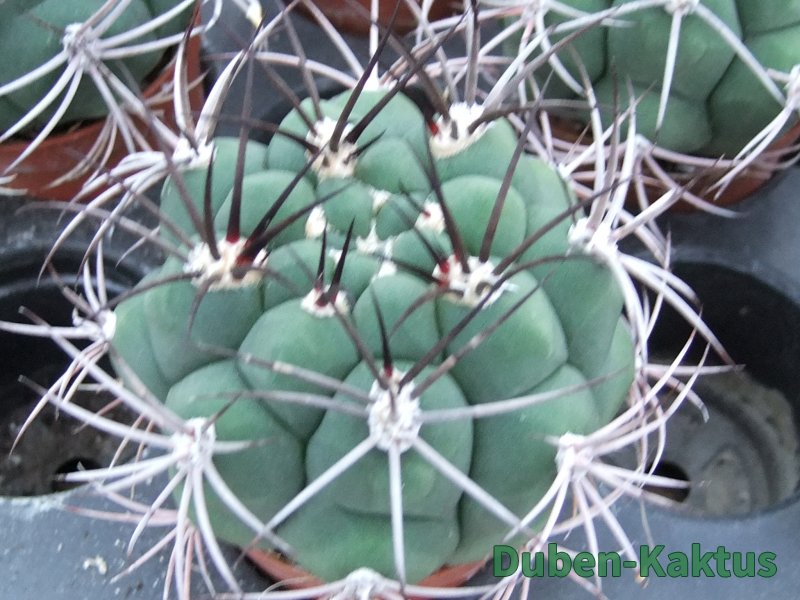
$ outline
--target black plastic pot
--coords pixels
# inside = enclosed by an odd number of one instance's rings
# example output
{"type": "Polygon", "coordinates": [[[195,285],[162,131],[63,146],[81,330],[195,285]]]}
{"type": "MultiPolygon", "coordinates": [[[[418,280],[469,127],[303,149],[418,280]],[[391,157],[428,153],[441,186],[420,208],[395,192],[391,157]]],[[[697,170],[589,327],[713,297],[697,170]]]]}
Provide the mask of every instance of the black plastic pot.
{"type": "MultiPolygon", "coordinates": [[[[251,117],[270,123],[279,123],[292,108],[291,100],[277,87],[274,77],[279,78],[285,86],[302,99],[308,95],[303,76],[297,66],[285,66],[275,65],[269,70],[256,63],[250,95],[252,99],[251,117]]],[[[232,54],[246,48],[253,34],[252,24],[237,10],[224,11],[218,24],[205,35],[203,41],[204,50],[203,65],[208,74],[205,80],[207,91],[225,67],[232,54]]],[[[347,71],[348,65],[322,30],[299,11],[294,10],[292,22],[303,45],[307,61],[315,61],[336,69],[347,71]]],[[[234,82],[221,112],[223,116],[217,129],[218,135],[239,136],[243,99],[246,93],[246,77],[240,76],[234,82]]],[[[294,51],[289,34],[283,27],[271,34],[269,46],[270,51],[292,55],[294,51]]],[[[368,41],[365,37],[342,33],[356,57],[368,56],[368,41]]],[[[330,81],[323,81],[318,84],[320,96],[324,98],[334,95],[342,90],[341,85],[330,81]]],[[[283,5],[275,0],[264,0],[262,4],[267,15],[275,15],[283,5]]],[[[265,141],[271,137],[270,133],[254,129],[250,131],[250,138],[265,141]]],[[[211,6],[206,4],[204,16],[208,18],[211,13],[211,6]]]]}
{"type": "MultiPolygon", "coordinates": [[[[87,468],[99,466],[113,457],[116,441],[103,439],[87,428],[77,431],[75,423],[66,418],[60,418],[49,405],[30,426],[12,453],[12,444],[25,420],[40,396],[37,390],[19,381],[21,375],[35,384],[49,386],[67,367],[69,360],[50,339],[0,332],[0,351],[3,367],[0,374],[0,495],[13,496],[39,495],[62,489],[55,475],[73,470],[80,464],[87,468]]],[[[0,232],[0,320],[31,324],[19,311],[23,307],[53,325],[71,325],[72,306],[62,293],[62,286],[74,288],[88,237],[85,231],[68,242],[52,264],[63,282],[42,268],[58,227],[59,211],[34,208],[30,201],[3,199],[3,228],[0,232]]],[[[142,276],[147,264],[143,257],[114,266],[120,255],[121,248],[112,248],[108,258],[108,292],[114,295],[131,286],[142,276]]],[[[94,410],[100,409],[106,402],[101,396],[92,394],[82,396],[82,403],[94,410]]]]}

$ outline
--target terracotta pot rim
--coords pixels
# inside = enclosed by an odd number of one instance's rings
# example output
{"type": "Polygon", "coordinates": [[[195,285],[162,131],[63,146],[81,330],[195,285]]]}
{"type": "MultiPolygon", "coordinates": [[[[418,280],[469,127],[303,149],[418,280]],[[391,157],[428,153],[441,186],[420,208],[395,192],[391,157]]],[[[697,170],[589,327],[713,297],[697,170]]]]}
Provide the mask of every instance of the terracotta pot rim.
{"type": "MultiPolygon", "coordinates": [[[[718,197],[707,197],[709,188],[734,167],[720,166],[701,167],[689,163],[671,162],[690,167],[686,172],[678,172],[668,169],[664,169],[679,185],[687,184],[703,172],[707,172],[688,190],[713,206],[724,207],[737,203],[750,196],[781,171],[780,160],[776,159],[770,163],[755,166],[750,165],[740,173],[729,183],[718,197]]],[[[800,139],[800,120],[784,133],[776,138],[767,149],[766,153],[783,151],[791,154],[793,147],[800,139]]],[[[578,137],[574,125],[579,122],[568,118],[550,114],[551,128],[562,140],[577,141],[578,137]]],[[[653,194],[661,195],[670,189],[666,184],[653,175],[645,185],[645,189],[653,194]]],[[[685,200],[680,200],[670,209],[680,212],[689,212],[701,210],[685,200]]],[[[699,155],[685,154],[713,162],[715,157],[706,157],[699,155]]],[[[591,134],[587,133],[584,137],[587,142],[591,140],[591,134]]],[[[662,164],[665,160],[653,157],[662,164]]],[[[586,128],[582,125],[580,131],[586,128]]]]}
{"type": "MultiPolygon", "coordinates": [[[[291,589],[301,590],[324,585],[323,581],[301,567],[290,562],[276,552],[252,548],[246,551],[247,557],[259,568],[270,577],[291,589]]],[[[429,587],[433,588],[450,587],[456,587],[474,577],[486,564],[486,560],[481,560],[467,563],[444,566],[415,585],[417,587],[429,587]]]]}
{"type": "MultiPolygon", "coordinates": [[[[370,27],[369,14],[371,0],[313,0],[314,4],[339,31],[360,36],[365,36],[369,34],[370,27]],[[363,6],[365,11],[358,10],[356,4],[363,6]]],[[[459,3],[454,0],[433,0],[428,16],[430,21],[437,20],[448,17],[458,12],[459,3]]],[[[394,30],[403,35],[413,30],[417,24],[416,17],[406,5],[404,0],[399,0],[401,5],[395,23],[394,30]]],[[[382,26],[387,26],[398,0],[379,0],[380,7],[378,21],[382,26]]],[[[312,20],[311,12],[301,4],[298,10],[312,20]]],[[[422,4],[421,0],[417,0],[418,5],[422,4]]]]}

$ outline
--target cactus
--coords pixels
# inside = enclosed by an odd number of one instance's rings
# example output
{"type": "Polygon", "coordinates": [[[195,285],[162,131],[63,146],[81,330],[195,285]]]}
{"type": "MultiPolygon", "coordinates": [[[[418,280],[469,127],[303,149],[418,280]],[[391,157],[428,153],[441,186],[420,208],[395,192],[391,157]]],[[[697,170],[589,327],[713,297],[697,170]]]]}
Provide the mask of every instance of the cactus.
{"type": "MultiPolygon", "coordinates": [[[[8,193],[26,193],[52,199],[69,200],[107,167],[115,166],[125,154],[170,145],[175,137],[175,113],[169,109],[173,88],[165,83],[172,65],[179,65],[187,60],[188,37],[199,34],[199,28],[190,28],[196,0],[95,0],[83,1],[38,0],[21,6],[17,1],[0,5],[0,142],[9,142],[3,147],[1,184],[8,193]]],[[[199,103],[199,90],[184,90],[188,102],[199,103]]],[[[191,70],[193,78],[199,66],[191,70]]]]}
{"type": "MultiPolygon", "coordinates": [[[[79,3],[56,0],[45,0],[22,12],[11,7],[12,14],[2,20],[0,78],[3,88],[0,128],[24,134],[43,128],[55,117],[60,124],[101,117],[108,114],[108,94],[98,94],[98,81],[115,80],[129,86],[132,79],[140,85],[162,59],[165,50],[160,38],[181,32],[187,27],[192,4],[176,0],[155,3],[142,0],[130,3],[120,12],[119,7],[102,0],[93,0],[79,3]],[[111,40],[138,28],[142,31],[131,40],[121,44],[144,47],[150,43],[155,49],[149,52],[124,52],[118,56],[104,55],[120,44],[111,40]],[[149,22],[183,5],[182,11],[162,26],[149,28],[149,22]],[[67,94],[67,102],[57,102],[52,90],[67,94]],[[63,69],[59,70],[52,60],[63,54],[63,69]],[[46,70],[30,81],[27,76],[46,66],[46,70]],[[85,63],[72,60],[83,55],[85,63]],[[23,46],[27,51],[20,53],[15,50],[23,46]]],[[[111,81],[108,93],[116,86],[111,81]]]]}
{"type": "MultiPolygon", "coordinates": [[[[685,154],[732,158],[768,133],[771,140],[797,121],[796,65],[800,64],[800,47],[796,41],[800,31],[800,14],[796,4],[778,1],[754,2],[747,0],[670,0],[644,4],[630,0],[569,0],[560,4],[519,2],[533,12],[524,14],[536,32],[554,43],[565,38],[566,32],[582,32],[549,60],[551,68],[537,72],[537,80],[549,98],[569,98],[584,94],[585,81],[591,81],[598,102],[610,117],[616,104],[621,110],[629,106],[629,96],[636,100],[637,131],[663,148],[685,154]],[[595,18],[585,31],[587,14],[595,18]],[[600,17],[608,17],[602,26],[595,26],[600,17]],[[551,37],[544,27],[557,28],[551,37]],[[545,83],[549,73],[556,75],[545,83]]],[[[509,46],[514,53],[519,49],[519,42],[509,46]]]]}
{"type": "MultiPolygon", "coordinates": [[[[305,487],[370,440],[361,460],[274,530],[295,550],[298,562],[325,579],[337,579],[362,566],[392,576],[396,568],[392,541],[392,462],[401,467],[406,578],[416,583],[443,565],[480,559],[487,552],[487,540],[500,540],[509,527],[432,466],[424,452],[434,453],[486,490],[513,514],[526,515],[555,480],[555,451],[545,437],[588,433],[609,422],[624,402],[633,377],[632,336],[621,316],[623,297],[607,267],[568,248],[569,217],[579,206],[560,177],[542,162],[520,151],[518,136],[506,120],[488,121],[455,146],[447,133],[431,135],[421,112],[405,95],[376,91],[344,93],[320,104],[321,116],[310,130],[300,115],[312,114],[310,99],[287,116],[267,149],[251,141],[241,154],[237,140],[217,139],[214,166],[184,173],[180,186],[170,179],[162,191],[162,220],[172,228],[191,226],[190,213],[212,215],[218,241],[197,238],[187,260],[170,259],[118,308],[113,348],[139,381],[184,419],[213,420],[218,439],[266,443],[215,461],[222,478],[257,517],[267,523],[305,487]],[[480,419],[466,417],[496,403],[497,415],[480,419]],[[224,184],[238,165],[241,179],[235,190],[224,184]],[[520,410],[499,407],[514,398],[522,398],[520,410]],[[428,424],[427,413],[454,416],[428,424]],[[308,372],[325,375],[323,382],[308,377],[308,372]]],[[[246,547],[254,535],[212,493],[207,500],[214,531],[222,538],[246,547]]]]}
{"type": "Polygon", "coordinates": [[[114,435],[165,452],[131,464],[69,475],[70,480],[98,482],[110,495],[164,471],[170,475],[162,494],[141,511],[140,529],[150,522],[172,493],[176,502],[173,561],[178,596],[186,597],[187,550],[198,539],[187,532],[195,528],[231,591],[240,591],[216,540],[277,551],[323,579],[361,585],[367,569],[405,585],[420,582],[443,566],[486,558],[493,543],[535,544],[548,539],[558,524],[568,490],[576,494],[583,526],[590,530],[593,513],[613,521],[606,504],[648,480],[670,483],[644,473],[648,452],[631,474],[602,464],[603,455],[663,433],[663,420],[691,392],[676,376],[676,366],[649,365],[646,345],[653,318],[640,298],[634,278],[678,309],[721,354],[719,344],[697,316],[680,283],[664,269],[669,249],[641,217],[632,220],[622,207],[626,178],[601,173],[593,194],[579,200],[557,168],[528,152],[534,117],[507,92],[517,87],[511,68],[485,96],[477,94],[478,44],[471,44],[464,93],[442,92],[425,69],[442,40],[402,54],[408,63],[382,78],[372,73],[389,38],[383,38],[348,90],[325,101],[310,89],[279,124],[259,124],[275,135],[267,144],[249,140],[252,100],[247,89],[239,138],[214,137],[212,122],[235,78],[281,56],[259,49],[274,22],[257,31],[253,41],[226,66],[196,124],[170,152],[147,156],[142,174],[118,170],[115,192],[125,191],[121,205],[107,210],[109,191],[82,208],[57,244],[93,216],[102,220],[92,249],[100,266],[103,236],[122,228],[166,251],[167,259],[135,288],[112,301],[94,290],[88,266],[84,280],[87,297],[72,335],[91,339],[91,356],[70,343],[63,331],[43,324],[2,326],[10,330],[51,336],[73,359],[69,370],[43,396],[66,413],[114,435]],[[73,390],[89,381],[101,385],[153,426],[125,427],[70,403],[73,390]],[[124,214],[141,192],[164,174],[156,232],[145,231],[124,214]],[[616,244],[628,235],[639,236],[661,261],[659,266],[621,253],[616,244]],[[657,389],[675,387],[682,391],[669,412],[662,409],[650,384],[657,389]],[[108,352],[117,377],[100,368],[98,354],[108,352]],[[597,490],[597,480],[612,484],[608,497],[597,490]]]}
{"type": "Polygon", "coordinates": [[[101,189],[114,186],[118,180],[105,170],[114,168],[124,156],[144,151],[173,152],[181,138],[178,130],[185,125],[185,114],[199,107],[203,90],[200,84],[199,36],[214,25],[227,2],[243,12],[255,27],[264,18],[259,0],[41,0],[7,0],[0,5],[0,142],[9,142],[3,153],[0,183],[8,193],[28,193],[49,199],[68,200],[81,191],[91,198],[101,189]],[[174,76],[177,69],[190,85],[176,85],[174,76]],[[178,87],[183,97],[177,99],[172,95],[178,87]],[[198,23],[201,13],[207,17],[203,24],[198,23]],[[47,140],[59,136],[48,148],[47,140]]]}

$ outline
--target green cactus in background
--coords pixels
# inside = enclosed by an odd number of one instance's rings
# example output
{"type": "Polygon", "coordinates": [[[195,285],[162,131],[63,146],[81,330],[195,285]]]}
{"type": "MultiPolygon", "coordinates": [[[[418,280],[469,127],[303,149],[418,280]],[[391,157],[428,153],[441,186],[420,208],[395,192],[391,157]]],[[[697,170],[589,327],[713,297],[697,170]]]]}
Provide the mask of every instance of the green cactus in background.
{"type": "Polygon", "coordinates": [[[55,123],[64,124],[102,117],[110,112],[109,100],[119,94],[119,85],[132,88],[135,98],[142,84],[163,59],[167,48],[177,44],[161,44],[161,40],[186,30],[192,13],[194,3],[186,0],[137,0],[127,3],[98,0],[39,0],[22,2],[4,2],[0,7],[0,129],[27,135],[55,123]],[[183,5],[179,13],[159,26],[149,26],[151,22],[183,5]]]}
{"type": "MultiPolygon", "coordinates": [[[[545,10],[537,34],[546,26],[569,27],[587,15],[608,15],[609,21],[586,28],[550,61],[551,68],[542,69],[536,77],[548,98],[571,98],[581,91],[585,75],[592,83],[597,99],[606,116],[614,116],[615,94],[619,111],[628,107],[631,90],[636,102],[637,131],[664,148],[685,154],[734,157],[765,129],[777,127],[775,135],[797,121],[796,65],[800,64],[800,6],[797,2],[737,0],[670,0],[642,5],[634,0],[567,0],[559,4],[575,10],[568,14],[543,3],[533,10],[545,10]],[[773,80],[773,73],[782,73],[786,76],[773,80]],[[789,113],[776,120],[786,109],[789,113]],[[546,78],[555,69],[554,77],[546,78]]],[[[552,44],[568,35],[563,30],[550,37],[552,44]]],[[[508,46],[515,53],[520,44],[514,43],[508,46]]]]}
{"type": "MultiPolygon", "coordinates": [[[[363,566],[397,577],[399,547],[404,552],[404,580],[416,583],[443,565],[479,559],[537,504],[556,478],[557,462],[552,436],[589,433],[610,422],[627,397],[635,370],[632,336],[622,315],[623,296],[616,279],[604,264],[571,242],[571,226],[583,209],[555,170],[523,151],[519,135],[503,117],[479,122],[468,105],[453,105],[447,118],[428,119],[406,95],[358,88],[318,104],[306,99],[285,118],[269,145],[230,139],[214,140],[214,160],[169,178],[161,195],[161,237],[190,251],[176,253],[117,305],[111,356],[131,389],[146,388],[188,423],[212,424],[216,440],[253,443],[240,451],[214,456],[214,466],[238,499],[293,551],[292,557],[322,579],[338,579],[363,566]],[[494,497],[493,511],[476,496],[468,481],[494,497]],[[304,497],[304,490],[330,477],[330,483],[304,497]],[[404,531],[398,542],[398,509],[404,531]]],[[[204,502],[216,536],[246,547],[255,535],[226,500],[209,488],[204,502]]],[[[527,540],[542,523],[537,520],[513,538],[527,540]]],[[[264,535],[261,546],[274,547],[264,535]]]]}

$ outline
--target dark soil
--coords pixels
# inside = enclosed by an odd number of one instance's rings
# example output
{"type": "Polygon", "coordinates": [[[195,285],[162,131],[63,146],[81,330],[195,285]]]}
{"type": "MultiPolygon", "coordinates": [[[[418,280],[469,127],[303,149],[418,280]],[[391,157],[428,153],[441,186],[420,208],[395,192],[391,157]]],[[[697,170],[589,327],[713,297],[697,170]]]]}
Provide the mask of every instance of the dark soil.
{"type": "MultiPolygon", "coordinates": [[[[78,470],[109,466],[117,450],[120,440],[86,426],[48,404],[29,426],[14,447],[21,428],[39,400],[39,396],[27,386],[15,381],[0,382],[0,496],[35,496],[68,489],[75,486],[60,479],[61,474],[78,470]]],[[[95,411],[105,408],[112,399],[106,394],[82,390],[73,401],[85,408],[95,411]]],[[[43,385],[53,382],[63,370],[64,365],[56,362],[42,367],[35,373],[27,373],[28,377],[43,385]]],[[[123,408],[115,407],[110,414],[117,421],[131,422],[133,417],[123,408]]],[[[123,454],[123,458],[129,457],[133,448],[123,454]]]]}

